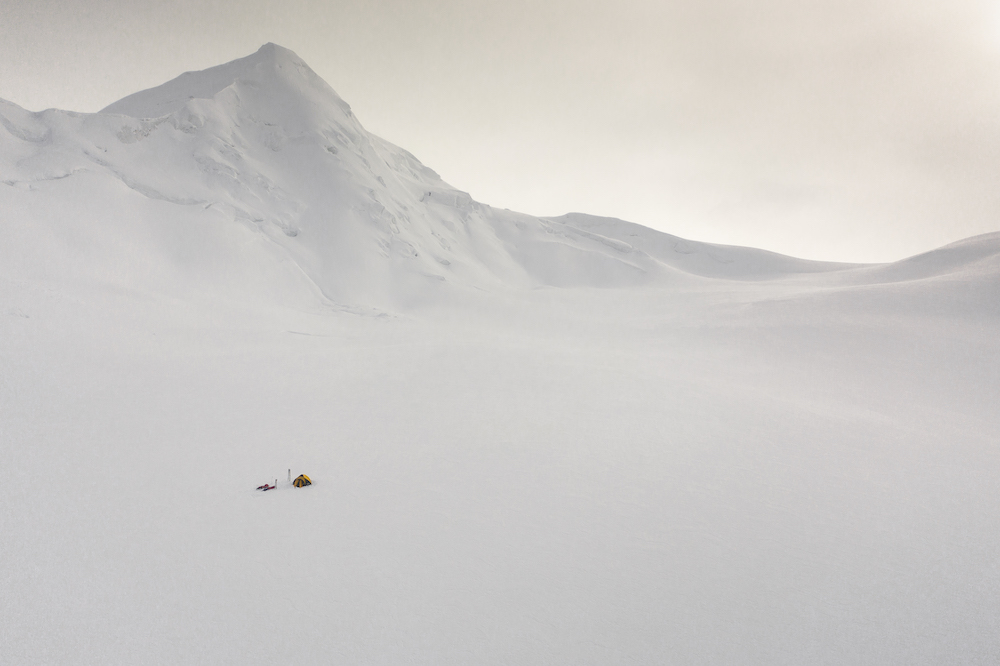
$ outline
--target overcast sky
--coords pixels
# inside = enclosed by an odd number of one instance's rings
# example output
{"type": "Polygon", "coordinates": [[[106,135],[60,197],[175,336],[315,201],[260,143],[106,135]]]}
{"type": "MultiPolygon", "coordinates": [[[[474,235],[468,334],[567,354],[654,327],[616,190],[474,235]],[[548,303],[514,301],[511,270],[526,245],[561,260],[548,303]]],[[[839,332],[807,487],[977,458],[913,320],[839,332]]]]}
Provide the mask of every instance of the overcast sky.
{"type": "Polygon", "coordinates": [[[576,211],[618,217],[697,240],[757,246],[803,257],[857,261],[894,260],[972,235],[1000,229],[1000,0],[557,0],[455,1],[181,0],[142,3],[130,0],[0,0],[0,96],[35,111],[51,107],[93,112],[132,92],[160,84],[184,71],[201,69],[250,54],[268,40],[294,50],[344,98],[369,130],[409,150],[453,185],[486,203],[539,215],[576,211]]]}

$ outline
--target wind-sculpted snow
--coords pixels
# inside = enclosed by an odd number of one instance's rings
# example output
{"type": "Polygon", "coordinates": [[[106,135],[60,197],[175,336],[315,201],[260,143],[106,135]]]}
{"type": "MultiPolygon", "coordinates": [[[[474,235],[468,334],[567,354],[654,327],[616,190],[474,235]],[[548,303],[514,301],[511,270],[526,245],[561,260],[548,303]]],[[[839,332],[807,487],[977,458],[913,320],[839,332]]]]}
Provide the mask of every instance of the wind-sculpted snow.
{"type": "Polygon", "coordinates": [[[979,236],[893,264],[864,266],[806,261],[759,250],[690,241],[612,218],[573,214],[546,219],[491,207],[452,187],[410,153],[367,133],[344,102],[292,52],[269,44],[254,55],[132,95],[97,114],[28,110],[0,101],[0,469],[5,474],[0,533],[0,662],[15,664],[332,664],[994,664],[1000,612],[1000,501],[1000,234],[979,236]],[[303,490],[286,484],[289,466],[315,482],[303,490]],[[277,491],[252,490],[278,478],[277,491]]]}

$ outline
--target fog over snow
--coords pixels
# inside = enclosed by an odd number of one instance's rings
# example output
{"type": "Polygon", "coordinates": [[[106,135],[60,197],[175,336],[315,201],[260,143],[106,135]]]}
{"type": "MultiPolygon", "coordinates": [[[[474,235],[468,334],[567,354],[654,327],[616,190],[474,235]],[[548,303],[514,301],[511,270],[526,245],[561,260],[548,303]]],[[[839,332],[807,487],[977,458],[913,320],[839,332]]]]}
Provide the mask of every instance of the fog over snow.
{"type": "Polygon", "coordinates": [[[408,152],[369,133],[344,101],[293,52],[269,43],[254,54],[126,97],[98,113],[32,112],[0,100],[0,506],[0,662],[15,664],[402,664],[994,664],[1000,657],[1000,500],[1000,232],[976,236],[891,264],[816,263],[757,249],[696,242],[624,221],[575,213],[544,218],[492,207],[453,187],[408,152]],[[309,488],[291,488],[288,471],[313,478],[309,488]]]}

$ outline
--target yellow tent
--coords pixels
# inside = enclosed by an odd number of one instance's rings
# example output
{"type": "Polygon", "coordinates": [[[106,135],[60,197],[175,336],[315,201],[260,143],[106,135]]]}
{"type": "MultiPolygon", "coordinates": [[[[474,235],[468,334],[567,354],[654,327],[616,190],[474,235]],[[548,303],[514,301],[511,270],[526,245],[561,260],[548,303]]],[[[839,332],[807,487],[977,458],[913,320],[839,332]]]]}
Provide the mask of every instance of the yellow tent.
{"type": "Polygon", "coordinates": [[[293,482],[294,487],[302,487],[306,486],[311,485],[311,481],[307,475],[303,474],[297,477],[293,482]]]}

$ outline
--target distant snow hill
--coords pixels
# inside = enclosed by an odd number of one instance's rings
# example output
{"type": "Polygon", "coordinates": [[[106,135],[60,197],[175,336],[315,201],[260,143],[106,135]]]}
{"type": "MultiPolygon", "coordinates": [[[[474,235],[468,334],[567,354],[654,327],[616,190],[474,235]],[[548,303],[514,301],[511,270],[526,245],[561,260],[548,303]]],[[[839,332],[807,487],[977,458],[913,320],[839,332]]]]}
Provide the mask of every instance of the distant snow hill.
{"type": "Polygon", "coordinates": [[[269,43],[253,55],[199,72],[188,72],[160,86],[131,95],[92,115],[53,110],[32,114],[9,102],[0,102],[0,208],[7,219],[2,259],[19,277],[82,280],[172,294],[244,292],[285,301],[298,299],[389,308],[433,299],[448,290],[555,287],[623,287],[670,284],[695,278],[758,280],[818,273],[852,273],[847,282],[893,281],[960,270],[967,259],[996,266],[1000,243],[996,234],[965,242],[970,247],[880,270],[800,260],[759,250],[692,242],[618,220],[575,214],[554,218],[539,218],[486,206],[450,186],[408,152],[366,132],[347,104],[293,52],[269,43]]]}

